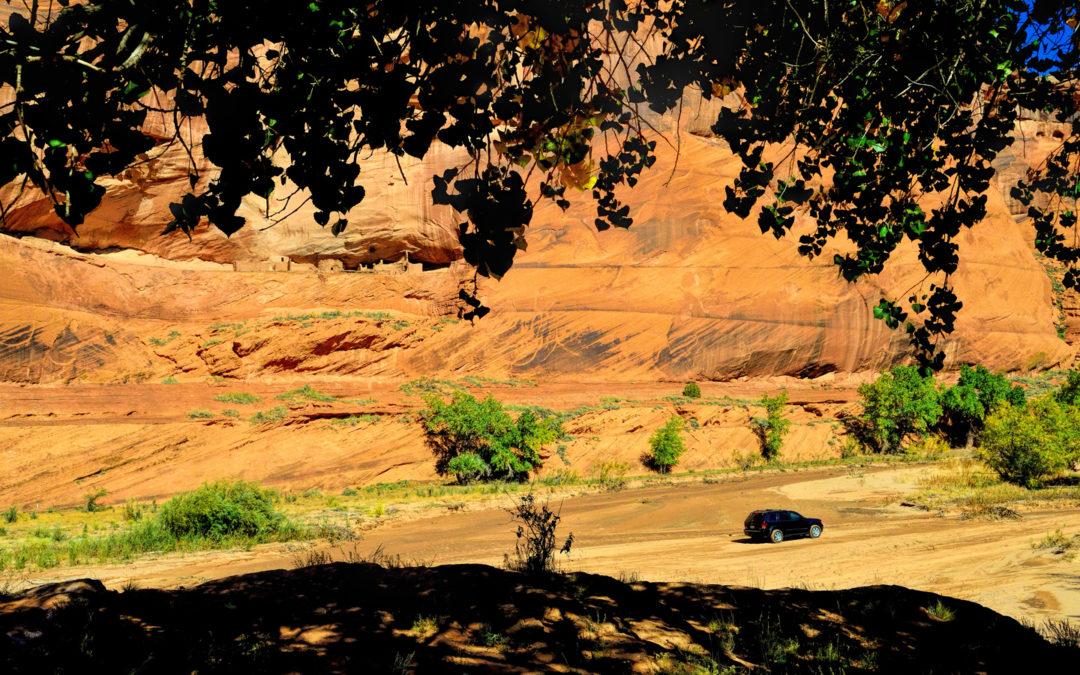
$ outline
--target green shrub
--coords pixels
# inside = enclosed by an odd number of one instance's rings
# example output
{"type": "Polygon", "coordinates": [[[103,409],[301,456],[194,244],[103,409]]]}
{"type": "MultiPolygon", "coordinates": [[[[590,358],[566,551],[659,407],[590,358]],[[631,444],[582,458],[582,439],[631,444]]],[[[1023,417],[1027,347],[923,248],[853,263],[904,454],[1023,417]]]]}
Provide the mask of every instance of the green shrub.
{"type": "Polygon", "coordinates": [[[258,424],[281,421],[287,417],[288,413],[288,408],[284,406],[277,406],[269,410],[258,412],[249,419],[250,424],[258,424]]]}
{"type": "Polygon", "coordinates": [[[873,449],[885,452],[899,452],[909,437],[922,438],[937,424],[942,414],[941,397],[932,375],[923,376],[915,366],[896,366],[889,372],[882,373],[875,382],[861,385],[858,389],[864,410],[860,419],[865,425],[862,442],[873,449]]]}
{"type": "Polygon", "coordinates": [[[162,380],[162,384],[170,385],[173,384],[177,384],[178,380],[174,377],[170,376],[171,377],[167,377],[162,380]]]}
{"type": "Polygon", "coordinates": [[[766,418],[754,418],[755,432],[759,439],[762,456],[766,461],[773,461],[778,459],[783,443],[783,437],[788,433],[791,422],[784,417],[784,409],[788,401],[788,396],[786,392],[782,392],[774,398],[764,394],[759,402],[766,409],[766,418]]]}
{"type": "Polygon", "coordinates": [[[531,411],[522,412],[515,421],[491,395],[480,401],[464,391],[454,391],[449,403],[430,395],[425,397],[427,408],[422,414],[427,443],[436,459],[436,471],[441,475],[453,474],[458,480],[523,480],[529,472],[541,467],[540,448],[564,436],[559,419],[553,416],[542,417],[531,411]],[[465,455],[475,456],[459,460],[451,469],[451,462],[456,458],[465,455]],[[479,473],[474,472],[478,467],[475,458],[483,464],[479,473]]]}
{"type": "Polygon", "coordinates": [[[1080,458],[1080,417],[1076,409],[1063,405],[1054,396],[1045,396],[1024,407],[1007,404],[999,408],[986,419],[979,451],[980,457],[1006,481],[1030,487],[1036,486],[1047,478],[1060,473],[1080,458]]]}
{"type": "Polygon", "coordinates": [[[942,393],[941,404],[943,409],[942,430],[953,446],[977,444],[979,434],[983,428],[986,416],[1002,403],[1007,402],[1015,406],[1023,406],[1027,398],[1022,387],[1011,385],[1003,375],[992,373],[981,365],[974,368],[963,365],[961,369],[959,382],[942,393]]]}
{"type": "Polygon", "coordinates": [[[166,338],[150,338],[149,341],[156,346],[163,346],[167,344],[180,336],[179,332],[173,329],[166,338]]]}
{"type": "Polygon", "coordinates": [[[126,521],[137,522],[143,517],[145,509],[144,505],[140,504],[133,498],[127,498],[123,507],[123,516],[126,521]]]}
{"type": "Polygon", "coordinates": [[[456,456],[449,461],[447,465],[448,472],[455,477],[458,483],[463,484],[468,484],[480,478],[486,473],[488,466],[480,456],[471,452],[467,452],[456,456]]]}
{"type": "Polygon", "coordinates": [[[645,455],[644,463],[650,468],[662,474],[669,473],[672,467],[678,464],[679,458],[685,449],[682,434],[684,426],[682,418],[676,415],[669,418],[667,422],[652,435],[649,440],[651,451],[645,455]]]}
{"type": "Polygon", "coordinates": [[[3,517],[5,522],[10,524],[16,522],[18,518],[18,506],[12,505],[3,511],[3,517]]]}
{"type": "Polygon", "coordinates": [[[276,396],[276,399],[285,401],[288,403],[294,403],[298,401],[309,401],[334,402],[338,400],[336,397],[320,392],[309,385],[304,385],[303,387],[285,392],[276,396]]]}
{"type": "Polygon", "coordinates": [[[362,415],[352,415],[342,418],[331,419],[329,423],[333,426],[354,426],[362,422],[373,424],[378,423],[380,419],[379,415],[371,414],[364,414],[362,415]]]}
{"type": "Polygon", "coordinates": [[[695,382],[688,382],[684,387],[682,394],[682,396],[689,398],[700,398],[702,394],[699,385],[695,382]]]}
{"type": "Polygon", "coordinates": [[[157,513],[157,520],[167,532],[178,539],[200,537],[212,539],[220,539],[231,536],[259,537],[277,532],[285,517],[274,508],[274,491],[265,490],[254,484],[241,481],[232,482],[218,481],[205,484],[196,490],[178,495],[162,506],[157,513]]]}
{"type": "Polygon", "coordinates": [[[624,462],[610,461],[603,461],[591,467],[595,473],[595,480],[596,484],[608,491],[618,491],[624,488],[627,482],[626,474],[631,470],[630,465],[624,462]]]}
{"type": "Polygon", "coordinates": [[[214,397],[214,400],[220,402],[238,404],[254,404],[260,402],[261,398],[253,394],[245,393],[230,392],[228,393],[220,394],[214,397]]]}
{"type": "Polygon", "coordinates": [[[206,410],[197,409],[188,412],[187,416],[191,419],[206,419],[211,418],[214,416],[213,412],[206,410]]]}
{"type": "Polygon", "coordinates": [[[84,510],[89,513],[105,510],[106,507],[98,503],[98,500],[109,494],[107,490],[103,488],[99,488],[98,490],[85,493],[82,498],[84,510]]]}
{"type": "Polygon", "coordinates": [[[1073,407],[1080,407],[1080,371],[1072,370],[1066,374],[1066,380],[1055,394],[1055,398],[1062,404],[1073,407]]]}
{"type": "Polygon", "coordinates": [[[955,611],[950,608],[939,599],[935,604],[925,608],[928,615],[942,622],[949,622],[953,620],[956,615],[955,611]]]}

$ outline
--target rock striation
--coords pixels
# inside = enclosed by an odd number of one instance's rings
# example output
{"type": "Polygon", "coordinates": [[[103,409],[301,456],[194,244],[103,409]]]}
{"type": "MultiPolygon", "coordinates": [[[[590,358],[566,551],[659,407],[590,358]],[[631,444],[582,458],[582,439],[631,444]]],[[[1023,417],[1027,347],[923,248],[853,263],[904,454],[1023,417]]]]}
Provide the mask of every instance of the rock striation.
{"type": "MultiPolygon", "coordinates": [[[[109,181],[104,202],[75,233],[58,220],[43,196],[27,191],[10,212],[4,231],[0,255],[7,282],[0,286],[0,379],[19,382],[119,381],[177,371],[247,378],[278,372],[283,364],[317,373],[414,375],[440,372],[583,379],[718,379],[779,375],[809,376],[883,368],[909,358],[906,338],[872,319],[871,309],[882,297],[903,298],[940,280],[925,277],[911,247],[898,251],[885,274],[852,285],[839,278],[827,255],[810,262],[796,253],[797,232],[783,242],[761,235],[756,224],[723,211],[723,190],[740,168],[727,147],[707,132],[716,102],[689,102],[679,125],[671,117],[652,120],[660,132],[657,163],[624,198],[636,219],[629,231],[596,232],[591,201],[582,194],[565,213],[549,201],[537,204],[528,245],[503,281],[480,280],[479,291],[493,312],[467,330],[414,332],[405,342],[377,326],[323,335],[324,325],[265,333],[258,346],[245,339],[203,347],[197,327],[219,322],[263,322],[281,312],[398,310],[435,322],[458,315],[458,292],[472,283],[457,240],[460,215],[430,203],[431,176],[464,159],[439,145],[423,161],[401,160],[380,152],[365,160],[360,178],[369,196],[349,215],[349,225],[338,238],[312,220],[313,209],[285,187],[268,203],[248,199],[241,209],[249,225],[230,238],[204,225],[190,239],[182,233],[160,234],[172,217],[167,206],[188,191],[189,158],[177,144],[169,145],[171,121],[150,115],[147,129],[161,139],[151,161],[109,181]],[[187,336],[165,351],[150,342],[174,329],[187,336]],[[43,239],[64,244],[63,250],[30,246],[43,239]],[[280,221],[266,210],[292,213],[280,221]],[[385,353],[397,354],[389,368],[385,353]]],[[[998,189],[990,194],[988,219],[961,237],[962,266],[952,280],[964,304],[955,333],[945,346],[949,365],[973,361],[1010,372],[1068,366],[1075,360],[1080,323],[1080,299],[1056,285],[1031,246],[1031,233],[1016,205],[1001,193],[1054,146],[1061,125],[1030,115],[1017,125],[1018,142],[998,159],[998,189]]],[[[196,143],[193,154],[202,185],[213,176],[196,143]]],[[[192,120],[184,132],[198,138],[200,120],[192,120]]]]}

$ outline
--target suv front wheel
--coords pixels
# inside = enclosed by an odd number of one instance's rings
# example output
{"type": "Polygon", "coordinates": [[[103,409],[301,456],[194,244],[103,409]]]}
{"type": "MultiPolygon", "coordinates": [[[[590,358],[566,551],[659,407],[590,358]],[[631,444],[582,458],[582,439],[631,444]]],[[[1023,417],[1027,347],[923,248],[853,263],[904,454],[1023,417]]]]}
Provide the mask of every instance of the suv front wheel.
{"type": "Polygon", "coordinates": [[[819,525],[815,524],[810,527],[809,534],[811,538],[816,538],[820,537],[822,529],[819,525]]]}
{"type": "Polygon", "coordinates": [[[770,538],[773,543],[781,543],[784,538],[784,534],[782,530],[778,529],[774,529],[770,534],[770,538]]]}

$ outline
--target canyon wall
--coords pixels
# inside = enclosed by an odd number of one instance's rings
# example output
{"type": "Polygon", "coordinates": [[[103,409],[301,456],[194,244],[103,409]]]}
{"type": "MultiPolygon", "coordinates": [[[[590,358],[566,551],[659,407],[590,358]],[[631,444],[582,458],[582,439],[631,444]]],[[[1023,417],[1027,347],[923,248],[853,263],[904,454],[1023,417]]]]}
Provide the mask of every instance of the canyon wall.
{"type": "MultiPolygon", "coordinates": [[[[655,116],[658,160],[635,188],[622,193],[636,220],[630,230],[596,232],[592,202],[580,194],[565,213],[549,202],[539,202],[528,234],[529,246],[503,281],[479,280],[479,293],[493,312],[475,323],[451,323],[460,308],[459,291],[471,287],[471,271],[460,262],[457,213],[430,203],[431,176],[465,158],[439,145],[422,162],[377,152],[363,162],[360,178],[368,197],[348,215],[349,226],[337,238],[312,220],[313,208],[283,187],[270,203],[248,198],[241,209],[248,226],[230,238],[203,224],[190,239],[182,233],[160,234],[172,217],[167,206],[189,190],[187,153],[170,139],[172,121],[151,113],[146,129],[160,139],[151,161],[107,181],[104,202],[75,233],[56,218],[44,196],[28,189],[9,212],[0,246],[0,379],[19,382],[120,381],[180,373],[250,378],[275,375],[288,367],[335,374],[408,376],[437,373],[608,380],[806,376],[879,369],[908,359],[907,339],[872,318],[871,308],[883,297],[906,297],[938,280],[926,279],[910,245],[899,250],[883,275],[851,285],[838,277],[829,253],[811,262],[795,253],[802,221],[785,241],[762,235],[753,219],[741,220],[722,209],[723,190],[740,168],[726,146],[706,131],[717,106],[690,97],[681,120],[655,116]],[[221,322],[257,326],[229,339],[208,327],[221,322]],[[275,323],[275,317],[313,313],[339,313],[331,319],[275,323]],[[393,317],[379,321],[361,315],[386,311],[393,317]],[[56,242],[58,247],[31,245],[40,239],[56,242]]],[[[1017,143],[1002,154],[986,220],[961,236],[961,267],[952,280],[963,303],[955,334],[944,344],[949,365],[974,361],[1009,372],[1071,366],[1080,329],[1080,301],[1051,280],[1052,270],[1032,252],[1030,231],[1018,206],[1004,196],[1013,180],[1048,153],[1060,128],[1031,114],[1017,126],[1017,143]]],[[[214,175],[196,143],[192,151],[202,187],[214,175]]],[[[184,131],[198,138],[201,122],[194,119],[184,131]]]]}

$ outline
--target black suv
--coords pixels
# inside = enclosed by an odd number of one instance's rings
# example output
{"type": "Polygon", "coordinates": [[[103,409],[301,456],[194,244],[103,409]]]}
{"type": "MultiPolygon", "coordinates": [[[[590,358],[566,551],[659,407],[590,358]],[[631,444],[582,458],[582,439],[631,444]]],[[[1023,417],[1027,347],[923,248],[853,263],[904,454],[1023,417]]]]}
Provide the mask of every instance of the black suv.
{"type": "Polygon", "coordinates": [[[769,509],[752,511],[744,522],[744,533],[754,539],[769,539],[775,543],[780,543],[787,537],[807,535],[812,538],[818,538],[821,534],[823,527],[822,520],[804,517],[794,511],[769,509]]]}

